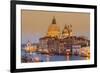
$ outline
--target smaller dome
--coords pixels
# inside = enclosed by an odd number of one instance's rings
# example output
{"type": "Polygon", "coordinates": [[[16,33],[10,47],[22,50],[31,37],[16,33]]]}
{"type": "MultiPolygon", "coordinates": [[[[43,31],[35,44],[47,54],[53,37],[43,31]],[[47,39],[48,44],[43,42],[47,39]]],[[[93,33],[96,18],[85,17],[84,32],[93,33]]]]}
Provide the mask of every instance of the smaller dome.
{"type": "Polygon", "coordinates": [[[62,32],[62,36],[65,38],[69,36],[72,36],[72,28],[71,30],[72,26],[73,25],[68,25],[68,27],[65,23],[65,26],[62,32]]]}
{"type": "Polygon", "coordinates": [[[62,34],[68,33],[68,28],[65,24],[64,30],[63,28],[62,34]]]}
{"type": "Polygon", "coordinates": [[[65,24],[65,26],[62,32],[62,35],[64,38],[68,36],[68,28],[65,24]]]}

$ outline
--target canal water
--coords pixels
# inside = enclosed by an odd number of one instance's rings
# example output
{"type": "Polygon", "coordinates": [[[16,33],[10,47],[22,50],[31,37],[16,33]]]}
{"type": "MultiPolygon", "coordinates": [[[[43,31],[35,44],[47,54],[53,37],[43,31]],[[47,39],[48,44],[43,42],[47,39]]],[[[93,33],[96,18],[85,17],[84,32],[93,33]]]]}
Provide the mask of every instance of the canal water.
{"type": "MultiPolygon", "coordinates": [[[[37,57],[39,58],[41,62],[52,61],[67,61],[71,60],[69,61],[76,60],[86,60],[86,57],[82,57],[78,55],[77,56],[73,55],[71,56],[57,55],[48,55],[37,53],[36,52],[31,54],[26,52],[23,50],[21,52],[21,58],[25,57],[24,58],[28,61],[29,60],[31,60],[37,57]]],[[[35,61],[31,61],[29,62],[33,62],[35,61]]]]}

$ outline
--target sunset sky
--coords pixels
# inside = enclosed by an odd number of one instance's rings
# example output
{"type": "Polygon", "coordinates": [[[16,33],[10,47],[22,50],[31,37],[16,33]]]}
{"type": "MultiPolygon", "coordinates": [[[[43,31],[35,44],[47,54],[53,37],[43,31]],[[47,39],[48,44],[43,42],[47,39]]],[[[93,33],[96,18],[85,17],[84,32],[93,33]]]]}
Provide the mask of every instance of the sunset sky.
{"type": "Polygon", "coordinates": [[[45,36],[48,30],[48,27],[52,22],[53,17],[55,16],[57,25],[60,27],[60,31],[62,31],[65,25],[66,23],[66,25],[71,24],[72,26],[73,35],[80,36],[87,36],[85,37],[90,38],[90,14],[88,13],[84,13],[68,12],[58,12],[44,11],[40,11],[26,10],[22,10],[21,13],[21,26],[22,30],[21,28],[22,32],[21,30],[22,36],[22,43],[27,43],[28,40],[34,43],[37,43],[39,38],[45,36]]]}

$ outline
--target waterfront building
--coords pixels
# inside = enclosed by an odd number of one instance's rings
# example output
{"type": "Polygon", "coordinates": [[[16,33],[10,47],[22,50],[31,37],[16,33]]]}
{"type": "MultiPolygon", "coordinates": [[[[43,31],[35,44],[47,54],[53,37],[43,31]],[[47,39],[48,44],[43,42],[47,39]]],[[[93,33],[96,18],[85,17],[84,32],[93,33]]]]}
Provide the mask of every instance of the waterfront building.
{"type": "Polygon", "coordinates": [[[48,28],[47,34],[43,37],[42,37],[38,40],[40,41],[39,44],[39,50],[40,48],[42,52],[44,49],[50,53],[61,54],[66,54],[66,51],[68,53],[69,51],[69,54],[74,54],[75,52],[79,53],[79,49],[82,47],[89,46],[90,44],[89,45],[90,41],[89,40],[83,37],[79,36],[79,37],[72,35],[72,25],[65,25],[63,30],[61,31],[60,32],[60,28],[56,22],[56,18],[54,17],[53,16],[52,22],[48,28]]]}
{"type": "Polygon", "coordinates": [[[75,55],[79,55],[81,47],[81,45],[79,45],[75,44],[77,45],[72,45],[72,54],[75,55]]]}
{"type": "Polygon", "coordinates": [[[80,48],[80,56],[86,57],[90,57],[90,48],[91,47],[88,46],[80,48]]]}
{"type": "Polygon", "coordinates": [[[30,53],[31,54],[37,50],[37,44],[33,44],[29,41],[28,41],[24,49],[25,51],[30,53]]]}

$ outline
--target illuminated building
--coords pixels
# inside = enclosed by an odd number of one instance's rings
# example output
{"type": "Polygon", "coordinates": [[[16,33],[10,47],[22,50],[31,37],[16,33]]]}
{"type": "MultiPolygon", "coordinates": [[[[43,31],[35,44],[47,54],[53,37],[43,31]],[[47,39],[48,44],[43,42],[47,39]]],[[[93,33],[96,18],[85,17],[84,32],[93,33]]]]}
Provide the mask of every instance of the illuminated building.
{"type": "Polygon", "coordinates": [[[37,45],[35,44],[33,44],[29,41],[28,41],[25,48],[25,51],[30,53],[31,54],[37,50],[37,45]]]}
{"type": "Polygon", "coordinates": [[[90,57],[90,48],[91,47],[88,46],[80,48],[80,56],[83,56],[90,57]]]}
{"type": "Polygon", "coordinates": [[[72,54],[77,55],[79,55],[80,51],[81,45],[75,44],[77,45],[72,45],[72,54]]]}
{"type": "Polygon", "coordinates": [[[82,47],[86,46],[90,46],[89,42],[90,44],[90,41],[89,40],[83,37],[79,37],[75,36],[72,35],[72,25],[65,25],[63,30],[61,31],[60,32],[60,27],[56,24],[56,20],[54,16],[52,22],[52,23],[48,28],[47,34],[43,37],[42,36],[39,40],[40,42],[39,43],[39,47],[42,52],[44,51],[45,52],[54,53],[59,54],[63,54],[61,53],[66,54],[67,51],[67,54],[71,54],[77,52],[79,53],[79,49],[82,47]]]}

